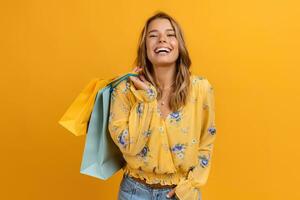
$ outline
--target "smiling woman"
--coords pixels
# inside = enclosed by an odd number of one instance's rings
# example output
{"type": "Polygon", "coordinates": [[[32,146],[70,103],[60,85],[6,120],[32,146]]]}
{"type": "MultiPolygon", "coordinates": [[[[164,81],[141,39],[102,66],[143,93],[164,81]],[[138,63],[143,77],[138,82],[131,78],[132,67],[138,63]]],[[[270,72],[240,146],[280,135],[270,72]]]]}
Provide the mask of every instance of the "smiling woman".
{"type": "Polygon", "coordinates": [[[214,104],[214,90],[209,81],[203,76],[192,74],[189,70],[191,63],[180,26],[172,17],[165,13],[159,12],[147,20],[140,37],[136,63],[137,67],[133,71],[138,73],[139,77],[130,77],[119,84],[112,92],[109,122],[109,131],[112,138],[121,151],[126,162],[124,168],[124,175],[120,185],[119,194],[119,200],[136,199],[141,200],[154,199],[164,199],[197,200],[202,199],[201,188],[207,181],[211,165],[213,145],[216,136],[214,104]]]}

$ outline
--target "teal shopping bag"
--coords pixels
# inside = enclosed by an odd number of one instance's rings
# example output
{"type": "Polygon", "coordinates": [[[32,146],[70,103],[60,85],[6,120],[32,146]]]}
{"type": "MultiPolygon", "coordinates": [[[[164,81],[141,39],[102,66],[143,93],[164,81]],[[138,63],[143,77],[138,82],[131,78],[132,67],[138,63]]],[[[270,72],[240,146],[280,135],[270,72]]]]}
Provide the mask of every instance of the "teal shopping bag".
{"type": "Polygon", "coordinates": [[[108,124],[110,109],[110,101],[112,90],[122,81],[130,76],[138,76],[138,74],[129,73],[117,78],[105,87],[99,90],[97,93],[92,113],[88,122],[88,128],[82,160],[81,166],[80,173],[95,177],[104,180],[108,179],[123,167],[125,163],[123,156],[117,145],[113,142],[108,129],[108,124]]]}

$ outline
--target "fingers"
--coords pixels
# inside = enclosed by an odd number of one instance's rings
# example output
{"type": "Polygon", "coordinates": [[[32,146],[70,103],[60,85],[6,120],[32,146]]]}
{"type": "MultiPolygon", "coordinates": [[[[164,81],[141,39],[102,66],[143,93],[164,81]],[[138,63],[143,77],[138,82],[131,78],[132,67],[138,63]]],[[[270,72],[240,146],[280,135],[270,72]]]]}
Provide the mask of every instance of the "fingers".
{"type": "Polygon", "coordinates": [[[135,82],[136,80],[137,82],[138,78],[134,76],[129,76],[129,79],[135,82]]]}
{"type": "Polygon", "coordinates": [[[139,66],[135,67],[132,71],[134,72],[138,72],[142,71],[143,67],[140,67],[139,66]]]}
{"type": "MultiPolygon", "coordinates": [[[[139,77],[132,76],[130,76],[129,79],[133,81],[138,81],[136,80],[140,77],[138,76],[139,77]]],[[[134,67],[136,68],[133,68],[132,72],[137,73],[140,71],[139,67],[134,67]]]]}
{"type": "MultiPolygon", "coordinates": [[[[137,78],[139,78],[141,81],[146,82],[147,82],[144,76],[142,75],[140,75],[137,77],[131,78],[137,80],[137,78]]],[[[134,68],[133,71],[134,72],[138,73],[143,70],[143,68],[138,66],[134,68]]]]}
{"type": "Polygon", "coordinates": [[[166,197],[169,198],[173,197],[175,193],[175,189],[172,189],[167,195],[166,197]]]}
{"type": "Polygon", "coordinates": [[[147,81],[145,77],[146,76],[144,76],[140,74],[139,73],[139,72],[143,70],[143,67],[135,67],[133,70],[133,72],[138,73],[138,74],[138,76],[130,76],[129,78],[133,83],[137,89],[148,89],[149,87],[150,82],[147,81]]]}
{"type": "Polygon", "coordinates": [[[144,76],[142,75],[139,76],[139,77],[143,82],[147,82],[144,76]]]}

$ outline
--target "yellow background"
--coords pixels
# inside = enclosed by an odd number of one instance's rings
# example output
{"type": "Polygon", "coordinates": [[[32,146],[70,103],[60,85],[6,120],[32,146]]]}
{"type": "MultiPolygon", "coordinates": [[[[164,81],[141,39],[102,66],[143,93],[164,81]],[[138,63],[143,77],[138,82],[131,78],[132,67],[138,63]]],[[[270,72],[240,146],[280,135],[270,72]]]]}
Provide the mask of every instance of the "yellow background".
{"type": "Polygon", "coordinates": [[[36,0],[0,1],[1,42],[1,123],[1,188],[0,199],[25,199],[35,200],[55,199],[59,200],[74,199],[116,199],[119,185],[122,175],[121,171],[105,182],[79,173],[85,137],[76,137],[58,124],[60,118],[77,95],[90,80],[95,77],[107,78],[131,69],[136,53],[138,37],[145,20],[157,10],[165,11],[176,18],[182,26],[193,64],[192,71],[207,77],[215,88],[217,133],[212,170],[207,184],[202,190],[204,200],[293,200],[300,199],[299,187],[300,175],[299,119],[300,85],[299,77],[300,19],[300,3],[295,0],[254,0],[250,1],[230,0],[210,1],[206,0],[166,1],[143,0],[127,1],[102,1],[90,0],[86,1],[56,0],[40,1],[36,0]]]}

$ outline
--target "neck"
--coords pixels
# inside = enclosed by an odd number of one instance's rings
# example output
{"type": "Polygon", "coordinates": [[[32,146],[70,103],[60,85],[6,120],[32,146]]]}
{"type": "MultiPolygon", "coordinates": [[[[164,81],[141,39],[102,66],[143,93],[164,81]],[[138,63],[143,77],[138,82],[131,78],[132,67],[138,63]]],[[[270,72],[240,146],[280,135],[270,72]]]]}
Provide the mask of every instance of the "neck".
{"type": "Polygon", "coordinates": [[[168,65],[169,66],[163,65],[165,66],[154,65],[154,69],[155,75],[162,89],[170,87],[171,83],[172,85],[175,80],[176,66],[175,62],[174,64],[168,65]]]}

